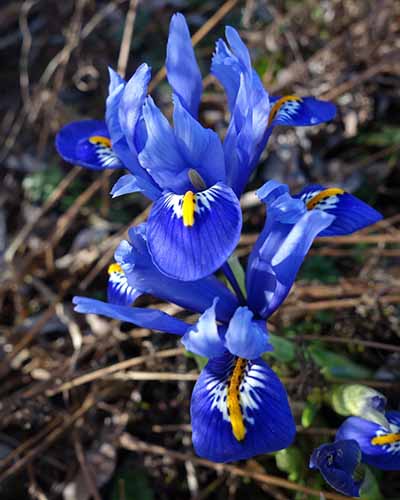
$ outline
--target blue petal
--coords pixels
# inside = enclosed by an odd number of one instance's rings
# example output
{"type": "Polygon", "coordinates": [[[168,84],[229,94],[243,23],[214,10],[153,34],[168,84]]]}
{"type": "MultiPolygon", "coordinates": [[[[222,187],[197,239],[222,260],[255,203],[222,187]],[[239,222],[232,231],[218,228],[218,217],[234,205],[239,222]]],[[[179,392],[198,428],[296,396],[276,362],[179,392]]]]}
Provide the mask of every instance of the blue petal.
{"type": "Polygon", "coordinates": [[[266,224],[249,258],[246,279],[248,302],[262,317],[266,318],[276,310],[286,297],[292,286],[298,271],[314,239],[320,232],[331,224],[334,218],[332,215],[319,211],[313,211],[305,212],[304,206],[299,205],[297,200],[293,200],[283,186],[273,182],[259,193],[265,196],[264,200],[271,203],[267,205],[268,215],[266,224]]]}
{"type": "Polygon", "coordinates": [[[232,253],[240,237],[242,218],[239,201],[231,189],[220,182],[205,191],[195,194],[189,192],[184,196],[167,193],[154,203],[149,217],[147,227],[147,235],[149,250],[155,265],[165,274],[171,277],[187,281],[197,280],[211,274],[219,268],[232,253]],[[192,220],[185,219],[185,204],[189,196],[188,211],[193,216],[192,220]]]}
{"type": "Polygon", "coordinates": [[[177,13],[171,19],[169,35],[167,46],[167,55],[166,59],[167,77],[169,82],[172,87],[175,94],[178,95],[186,109],[190,112],[193,117],[197,118],[202,89],[202,80],[199,68],[195,58],[189,30],[185,19],[182,14],[177,13]]]}
{"type": "Polygon", "coordinates": [[[267,125],[267,117],[270,109],[269,98],[257,74],[251,67],[250,59],[247,49],[234,29],[228,27],[226,34],[232,50],[230,50],[222,40],[218,42],[212,64],[212,71],[222,83],[228,96],[228,101],[232,116],[224,142],[224,148],[226,164],[230,168],[227,172],[228,183],[239,197],[241,194],[253,170],[256,166],[265,144],[261,146],[267,125]]]}
{"type": "Polygon", "coordinates": [[[239,90],[240,80],[240,74],[244,69],[240,63],[238,58],[231,51],[223,40],[219,39],[216,44],[216,50],[212,60],[211,69],[211,73],[216,76],[223,86],[227,95],[229,108],[232,113],[235,103],[237,94],[239,90]]]}
{"type": "Polygon", "coordinates": [[[226,37],[230,45],[230,49],[222,39],[218,40],[216,44],[216,50],[212,60],[211,71],[214,74],[224,87],[228,100],[229,110],[233,113],[240,85],[240,80],[241,74],[245,74],[247,79],[250,79],[252,72],[250,57],[247,48],[242,41],[238,33],[234,28],[227,26],[225,31],[226,37]]]}
{"type": "Polygon", "coordinates": [[[109,94],[106,101],[106,112],[105,114],[107,127],[114,145],[123,139],[125,140],[123,132],[120,124],[119,113],[119,108],[122,95],[126,84],[125,80],[118,75],[112,68],[109,68],[110,83],[109,84],[109,94]]]}
{"type": "Polygon", "coordinates": [[[110,136],[107,129],[105,122],[94,120],[85,120],[83,121],[73,122],[63,127],[56,136],[56,148],[61,157],[68,162],[96,170],[112,169],[123,168],[123,164],[114,152],[111,146],[110,136]]]}
{"type": "Polygon", "coordinates": [[[148,135],[145,147],[139,155],[139,160],[142,166],[149,172],[151,176],[163,189],[167,189],[178,193],[190,189],[190,183],[187,173],[189,167],[182,156],[174,133],[167,120],[153,101],[151,97],[147,97],[143,109],[143,115],[148,135]]]}
{"type": "Polygon", "coordinates": [[[382,219],[382,215],[374,209],[356,197],[338,188],[328,188],[318,185],[310,185],[303,189],[296,197],[302,200],[309,210],[318,209],[335,216],[334,222],[318,236],[336,236],[350,234],[358,230],[373,224],[382,219]]]}
{"type": "Polygon", "coordinates": [[[361,460],[361,451],[359,446],[355,440],[341,440],[331,444],[324,444],[317,448],[313,453],[310,460],[310,468],[315,468],[319,469],[322,475],[329,485],[338,491],[346,495],[360,497],[360,489],[362,481],[354,481],[354,473],[361,460]]]}
{"type": "Polygon", "coordinates": [[[107,292],[107,296],[108,302],[112,304],[128,306],[133,304],[137,297],[141,295],[141,292],[129,285],[124,272],[118,264],[113,264],[109,266],[109,276],[107,292]]]}
{"type": "Polygon", "coordinates": [[[254,359],[260,357],[264,352],[272,350],[272,347],[269,343],[265,322],[253,320],[253,313],[246,307],[239,307],[230,321],[225,337],[225,345],[229,352],[237,356],[248,359],[254,359]]]}
{"type": "Polygon", "coordinates": [[[151,183],[148,183],[146,179],[132,175],[133,174],[126,174],[118,179],[118,181],[114,185],[111,191],[111,194],[113,198],[123,195],[138,192],[143,192],[148,197],[153,200],[158,199],[161,195],[161,191],[151,183]]]}
{"type": "Polygon", "coordinates": [[[296,96],[286,96],[270,98],[271,108],[268,120],[268,125],[272,127],[277,125],[294,126],[303,126],[316,125],[330,120],[334,118],[336,114],[336,107],[332,102],[319,100],[312,97],[306,97],[300,98],[296,96]]]}
{"type": "Polygon", "coordinates": [[[216,316],[219,321],[229,321],[238,305],[236,297],[216,278],[212,276],[195,281],[185,282],[169,278],[155,267],[149,254],[146,238],[146,224],[130,229],[129,234],[131,242],[122,241],[115,254],[115,259],[123,269],[130,285],[144,293],[150,294],[163,300],[172,302],[190,310],[203,313],[213,301],[215,297],[219,298],[216,308],[216,316]]]}
{"type": "Polygon", "coordinates": [[[105,316],[110,318],[128,322],[140,327],[147,328],[178,335],[183,335],[190,325],[161,311],[148,308],[141,308],[110,304],[97,300],[84,297],[75,296],[73,300],[76,312],[87,314],[96,314],[105,316]]]}
{"type": "Polygon", "coordinates": [[[218,298],[215,298],[211,307],[208,308],[200,317],[196,324],[187,331],[181,340],[187,350],[194,353],[208,358],[221,356],[225,350],[224,345],[220,337],[218,330],[218,326],[216,322],[216,314],[215,309],[218,302],[218,298]]]}
{"type": "Polygon", "coordinates": [[[400,470],[400,412],[386,412],[386,417],[390,425],[390,430],[374,422],[358,417],[351,417],[345,420],[338,430],[336,436],[336,440],[349,439],[353,439],[357,441],[363,454],[363,462],[384,470],[400,470]],[[393,442],[382,442],[379,445],[379,439],[374,444],[373,440],[380,437],[384,437],[390,435],[394,437],[393,442]]]}
{"type": "Polygon", "coordinates": [[[227,353],[223,357],[211,359],[201,373],[193,391],[191,407],[193,442],[196,453],[200,456],[216,462],[227,462],[250,458],[259,454],[267,453],[288,447],[294,438],[295,426],[288,402],[285,389],[276,374],[260,359],[248,361],[237,358],[227,353]],[[231,420],[236,433],[240,440],[235,437],[231,420]],[[228,413],[228,401],[231,406],[228,413]],[[233,383],[229,384],[232,377],[233,383]]]}
{"type": "Polygon", "coordinates": [[[147,95],[147,90],[151,75],[151,69],[146,64],[142,64],[128,81],[123,92],[119,109],[119,119],[122,130],[132,153],[138,153],[136,145],[136,130],[140,119],[142,115],[143,106],[147,95]]]}
{"type": "Polygon", "coordinates": [[[183,157],[188,169],[195,169],[204,181],[206,186],[210,186],[220,181],[225,181],[225,167],[224,154],[221,142],[217,134],[210,129],[203,128],[198,121],[194,119],[181,103],[179,98],[175,97],[174,102],[174,128],[176,137],[183,157]]]}

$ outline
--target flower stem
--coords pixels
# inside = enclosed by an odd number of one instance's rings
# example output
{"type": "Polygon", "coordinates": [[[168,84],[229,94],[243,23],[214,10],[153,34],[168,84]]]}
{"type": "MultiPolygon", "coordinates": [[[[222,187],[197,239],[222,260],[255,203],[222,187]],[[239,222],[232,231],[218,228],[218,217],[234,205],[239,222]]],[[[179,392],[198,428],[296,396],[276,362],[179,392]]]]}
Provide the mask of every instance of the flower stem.
{"type": "Polygon", "coordinates": [[[246,300],[240,287],[228,262],[225,262],[222,266],[221,268],[225,276],[232,287],[238,298],[241,305],[245,305],[246,304],[246,300]]]}

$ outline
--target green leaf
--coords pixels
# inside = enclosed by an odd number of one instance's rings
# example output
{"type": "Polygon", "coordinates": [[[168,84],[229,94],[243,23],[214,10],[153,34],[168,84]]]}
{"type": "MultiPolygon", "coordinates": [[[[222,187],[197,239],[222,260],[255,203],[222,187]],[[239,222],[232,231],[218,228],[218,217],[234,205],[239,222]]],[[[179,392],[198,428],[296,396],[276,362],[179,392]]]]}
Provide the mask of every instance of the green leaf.
{"type": "Polygon", "coordinates": [[[269,334],[269,339],[274,349],[274,350],[265,354],[265,356],[271,356],[279,361],[283,362],[288,363],[292,362],[295,358],[295,343],[283,337],[273,334],[269,334]]]}
{"type": "Polygon", "coordinates": [[[148,477],[145,472],[139,469],[133,470],[124,470],[116,475],[112,496],[112,500],[154,500],[155,496],[153,491],[150,486],[148,477]]]}
{"type": "Polygon", "coordinates": [[[310,427],[312,424],[321,406],[310,401],[306,401],[305,406],[302,413],[301,420],[301,425],[306,428],[310,427]]]}
{"type": "Polygon", "coordinates": [[[288,474],[288,479],[296,482],[300,480],[304,472],[304,459],[302,453],[299,448],[293,446],[288,448],[278,451],[275,455],[276,464],[278,469],[288,474]]]}
{"type": "Polygon", "coordinates": [[[364,500],[383,500],[384,498],[381,493],[379,488],[379,484],[377,479],[369,467],[365,465],[365,475],[363,483],[360,490],[360,498],[364,500]]]}
{"type": "Polygon", "coordinates": [[[208,361],[208,358],[204,357],[194,353],[187,351],[186,350],[185,354],[187,357],[192,358],[195,360],[199,370],[201,371],[206,365],[208,361]]]}
{"type": "Polygon", "coordinates": [[[234,254],[228,259],[228,263],[233,273],[242,293],[244,297],[248,297],[247,296],[245,281],[245,273],[243,268],[240,263],[239,258],[234,254]]]}
{"type": "Polygon", "coordinates": [[[321,372],[327,379],[338,378],[343,378],[360,379],[372,377],[372,371],[363,366],[349,360],[346,356],[335,353],[328,350],[318,344],[313,344],[308,347],[308,351],[315,363],[321,368],[321,372]]]}

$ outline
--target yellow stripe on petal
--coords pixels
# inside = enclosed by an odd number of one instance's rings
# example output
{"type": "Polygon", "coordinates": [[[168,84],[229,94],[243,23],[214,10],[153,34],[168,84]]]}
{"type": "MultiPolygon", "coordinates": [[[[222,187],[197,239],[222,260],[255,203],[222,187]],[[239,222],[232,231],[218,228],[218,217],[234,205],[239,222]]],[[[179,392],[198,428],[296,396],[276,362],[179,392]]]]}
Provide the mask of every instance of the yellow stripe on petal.
{"type": "Polygon", "coordinates": [[[330,188],[324,190],[320,192],[316,195],[311,198],[306,204],[307,210],[310,210],[314,208],[320,202],[332,196],[339,195],[344,193],[344,190],[343,190],[339,188],[330,188]]]}
{"type": "Polygon", "coordinates": [[[274,104],[270,111],[268,123],[268,126],[270,126],[272,122],[275,118],[279,111],[287,102],[300,101],[301,101],[301,98],[297,96],[293,95],[289,95],[281,98],[274,104]]]}
{"type": "Polygon", "coordinates": [[[183,222],[184,226],[189,227],[193,226],[195,221],[194,217],[196,202],[196,195],[191,191],[187,191],[183,198],[182,208],[182,212],[183,222]]]}
{"type": "Polygon", "coordinates": [[[110,275],[114,273],[123,273],[123,271],[120,265],[121,264],[116,263],[112,263],[108,268],[108,274],[110,275]]]}
{"type": "Polygon", "coordinates": [[[246,433],[242,411],[240,404],[240,386],[247,364],[247,360],[240,358],[238,358],[235,365],[229,385],[227,395],[227,403],[229,411],[229,417],[234,437],[239,441],[244,440],[246,433]]]}
{"type": "Polygon", "coordinates": [[[89,142],[95,145],[101,145],[107,148],[111,148],[111,141],[109,138],[102,136],[93,136],[89,137],[89,142]]]}
{"type": "Polygon", "coordinates": [[[396,433],[390,433],[392,434],[388,434],[375,437],[371,440],[371,444],[374,445],[382,445],[395,443],[400,441],[400,434],[396,433]]]}

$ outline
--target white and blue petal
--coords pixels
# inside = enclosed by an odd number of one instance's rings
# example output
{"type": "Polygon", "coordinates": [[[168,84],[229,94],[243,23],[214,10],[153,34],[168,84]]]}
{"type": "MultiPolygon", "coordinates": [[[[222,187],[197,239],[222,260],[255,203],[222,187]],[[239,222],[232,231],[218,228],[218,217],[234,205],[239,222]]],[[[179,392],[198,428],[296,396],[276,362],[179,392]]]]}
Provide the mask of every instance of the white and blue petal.
{"type": "Polygon", "coordinates": [[[224,339],[225,345],[229,352],[239,357],[249,359],[254,359],[259,357],[267,351],[273,350],[269,341],[265,321],[254,320],[254,314],[245,306],[237,309],[230,321],[224,339]]]}
{"type": "Polygon", "coordinates": [[[196,119],[201,98],[202,86],[202,80],[200,71],[194,55],[190,34],[185,18],[182,14],[176,13],[171,20],[167,48],[166,66],[167,70],[167,77],[174,93],[181,99],[182,103],[188,112],[196,119]]]}
{"type": "Polygon", "coordinates": [[[295,426],[284,387],[275,373],[260,359],[250,361],[235,357],[227,353],[219,358],[211,359],[201,373],[192,393],[191,411],[193,442],[196,453],[202,457],[217,462],[228,462],[250,458],[259,454],[267,453],[288,447],[295,437],[295,426]]]}
{"type": "Polygon", "coordinates": [[[192,311],[203,313],[210,305],[216,297],[220,298],[215,307],[217,320],[227,322],[231,317],[238,306],[238,302],[235,296],[214,276],[209,276],[199,280],[186,282],[173,279],[160,272],[153,263],[147,245],[145,224],[132,228],[129,232],[130,242],[122,241],[116,250],[115,259],[122,267],[130,285],[144,293],[150,294],[160,299],[174,303],[192,311]]]}
{"type": "Polygon", "coordinates": [[[105,316],[110,318],[128,322],[140,327],[157,330],[168,333],[180,335],[184,335],[187,329],[190,325],[161,311],[148,308],[141,308],[118,305],[108,303],[97,300],[84,297],[75,296],[73,300],[76,312],[87,314],[96,314],[105,316]]]}
{"type": "Polygon", "coordinates": [[[225,165],[224,154],[221,142],[218,136],[213,130],[204,128],[201,125],[186,109],[182,104],[180,99],[175,96],[174,101],[174,130],[181,153],[188,169],[194,169],[200,176],[206,186],[211,186],[220,181],[225,182],[225,165]]]}
{"type": "Polygon", "coordinates": [[[141,292],[129,285],[125,274],[119,264],[114,263],[109,266],[108,271],[109,277],[107,291],[107,298],[109,303],[128,306],[133,304],[137,297],[141,295],[141,292]]]}
{"type": "Polygon", "coordinates": [[[164,273],[171,277],[185,281],[197,280],[213,273],[224,263],[234,250],[240,236],[242,217],[239,201],[231,189],[220,182],[208,189],[195,194],[191,191],[186,192],[184,196],[171,193],[166,193],[154,203],[147,224],[147,239],[149,250],[155,265],[164,273]]]}
{"type": "Polygon", "coordinates": [[[68,162],[95,170],[114,169],[125,167],[119,158],[113,150],[109,133],[105,122],[96,120],[82,120],[84,121],[73,122],[63,127],[56,136],[56,148],[61,157],[68,162]]]}
{"type": "Polygon", "coordinates": [[[389,424],[389,428],[383,426],[374,422],[358,417],[351,417],[345,420],[338,430],[336,436],[336,440],[351,439],[356,440],[360,447],[363,455],[363,462],[384,470],[400,470],[400,412],[396,411],[390,411],[385,415],[389,424]]]}
{"type": "Polygon", "coordinates": [[[293,126],[305,126],[316,125],[330,120],[334,118],[336,114],[336,107],[333,103],[316,99],[313,97],[304,97],[302,98],[292,95],[281,97],[270,97],[271,107],[268,118],[268,126],[271,127],[278,125],[293,126]]]}
{"type": "Polygon", "coordinates": [[[359,497],[363,480],[356,478],[357,474],[356,469],[361,461],[362,454],[358,442],[352,439],[341,440],[331,444],[324,444],[314,450],[310,460],[310,468],[319,470],[321,474],[328,484],[338,491],[349,496],[359,497]]]}
{"type": "Polygon", "coordinates": [[[216,313],[215,309],[219,299],[215,298],[212,305],[203,313],[195,324],[196,325],[191,326],[182,338],[181,341],[187,350],[191,352],[208,358],[221,356],[224,354],[225,350],[224,344],[221,338],[216,320],[216,313]]]}
{"type": "Polygon", "coordinates": [[[363,201],[339,188],[326,188],[320,185],[310,185],[303,189],[296,197],[303,201],[308,210],[320,210],[333,215],[335,218],[331,225],[321,232],[319,236],[336,236],[350,234],[356,231],[373,224],[382,219],[382,215],[363,201]]]}

